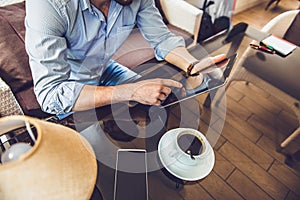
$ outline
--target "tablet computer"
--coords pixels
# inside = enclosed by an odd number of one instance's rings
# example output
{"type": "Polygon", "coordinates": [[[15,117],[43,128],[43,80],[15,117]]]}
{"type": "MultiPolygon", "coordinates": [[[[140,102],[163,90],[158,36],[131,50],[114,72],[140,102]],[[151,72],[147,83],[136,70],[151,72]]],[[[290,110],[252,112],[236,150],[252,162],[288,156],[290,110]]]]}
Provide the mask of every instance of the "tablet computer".
{"type": "Polygon", "coordinates": [[[180,81],[185,89],[173,88],[171,94],[161,103],[160,107],[163,108],[170,106],[185,100],[221,87],[225,85],[231,72],[237,57],[237,54],[234,54],[230,56],[223,62],[217,64],[216,65],[211,67],[214,68],[211,72],[203,73],[203,79],[202,83],[198,86],[194,88],[190,89],[188,89],[189,80],[183,76],[181,77],[183,77],[180,81]],[[217,76],[215,75],[218,74],[217,76]]]}

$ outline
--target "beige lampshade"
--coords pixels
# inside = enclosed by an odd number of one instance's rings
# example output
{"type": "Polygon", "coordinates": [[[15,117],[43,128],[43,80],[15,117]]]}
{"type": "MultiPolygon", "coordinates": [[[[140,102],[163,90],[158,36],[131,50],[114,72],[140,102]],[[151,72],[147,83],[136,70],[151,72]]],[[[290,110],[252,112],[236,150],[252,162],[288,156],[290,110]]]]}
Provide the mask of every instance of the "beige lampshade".
{"type": "Polygon", "coordinates": [[[64,126],[25,116],[9,116],[0,118],[0,136],[16,128],[23,127],[26,121],[35,127],[37,132],[37,136],[36,141],[32,148],[17,160],[0,165],[0,200],[12,199],[14,200],[23,199],[37,199],[41,200],[50,199],[67,199],[89,199],[93,191],[96,181],[97,167],[95,154],[87,141],[77,132],[64,126]]]}

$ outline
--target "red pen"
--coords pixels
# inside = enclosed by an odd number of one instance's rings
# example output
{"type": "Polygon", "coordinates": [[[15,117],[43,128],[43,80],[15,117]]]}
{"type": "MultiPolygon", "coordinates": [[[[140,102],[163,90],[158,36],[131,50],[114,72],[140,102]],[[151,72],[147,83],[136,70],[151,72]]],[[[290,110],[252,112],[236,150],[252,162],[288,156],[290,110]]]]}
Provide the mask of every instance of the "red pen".
{"type": "Polygon", "coordinates": [[[250,47],[257,50],[262,50],[260,51],[266,52],[271,54],[275,54],[277,52],[274,50],[272,50],[264,46],[254,44],[250,44],[250,47]]]}

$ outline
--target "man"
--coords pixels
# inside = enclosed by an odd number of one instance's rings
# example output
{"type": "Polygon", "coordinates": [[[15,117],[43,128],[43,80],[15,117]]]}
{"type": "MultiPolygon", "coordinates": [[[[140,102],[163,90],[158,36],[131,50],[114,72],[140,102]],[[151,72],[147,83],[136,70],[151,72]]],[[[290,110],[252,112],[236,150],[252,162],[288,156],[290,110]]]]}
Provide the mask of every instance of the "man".
{"type": "MultiPolygon", "coordinates": [[[[160,60],[165,60],[177,66],[190,74],[196,73],[205,64],[190,65],[198,61],[186,50],[183,38],[169,32],[152,0],[133,0],[132,2],[123,0],[26,0],[26,17],[25,21],[26,31],[26,47],[30,60],[30,65],[34,82],[34,89],[39,103],[44,111],[61,116],[74,112],[93,108],[124,101],[133,101],[149,105],[159,105],[171,92],[170,87],[182,88],[181,83],[168,79],[154,79],[138,81],[139,75],[111,59],[114,54],[124,41],[134,27],[138,26],[144,36],[154,49],[156,58],[160,60]]],[[[106,166],[114,167],[117,147],[108,140],[97,122],[80,133],[93,145],[99,165],[97,187],[102,188],[110,187],[107,189],[103,189],[102,193],[106,196],[111,197],[110,173],[106,173],[106,166]]],[[[212,60],[216,62],[225,56],[221,55],[212,60]]],[[[210,58],[208,62],[212,62],[210,58]]]]}
{"type": "MultiPolygon", "coordinates": [[[[117,0],[26,0],[26,17],[25,21],[26,31],[26,49],[30,58],[30,62],[34,83],[34,88],[38,101],[45,112],[60,115],[67,114],[71,112],[89,109],[123,101],[134,101],[149,105],[159,105],[171,92],[170,87],[182,87],[181,83],[168,79],[153,79],[128,83],[132,80],[136,79],[137,75],[125,67],[120,65],[111,59],[116,50],[120,47],[133,28],[137,25],[145,37],[155,50],[155,55],[158,60],[165,60],[192,74],[198,71],[204,65],[200,62],[194,66],[190,64],[198,62],[186,49],[183,38],[176,36],[169,32],[152,0],[130,0],[126,1],[117,0]]],[[[214,58],[210,62],[216,62],[223,59],[225,55],[221,55],[214,58]]]]}

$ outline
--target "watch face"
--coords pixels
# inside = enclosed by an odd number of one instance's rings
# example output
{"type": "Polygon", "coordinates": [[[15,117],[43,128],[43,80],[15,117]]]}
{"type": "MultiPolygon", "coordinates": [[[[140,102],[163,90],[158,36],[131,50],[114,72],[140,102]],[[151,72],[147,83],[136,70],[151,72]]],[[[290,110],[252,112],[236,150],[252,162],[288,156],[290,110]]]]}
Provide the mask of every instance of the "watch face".
{"type": "Polygon", "coordinates": [[[124,6],[131,4],[133,0],[116,0],[116,2],[124,6]]]}

